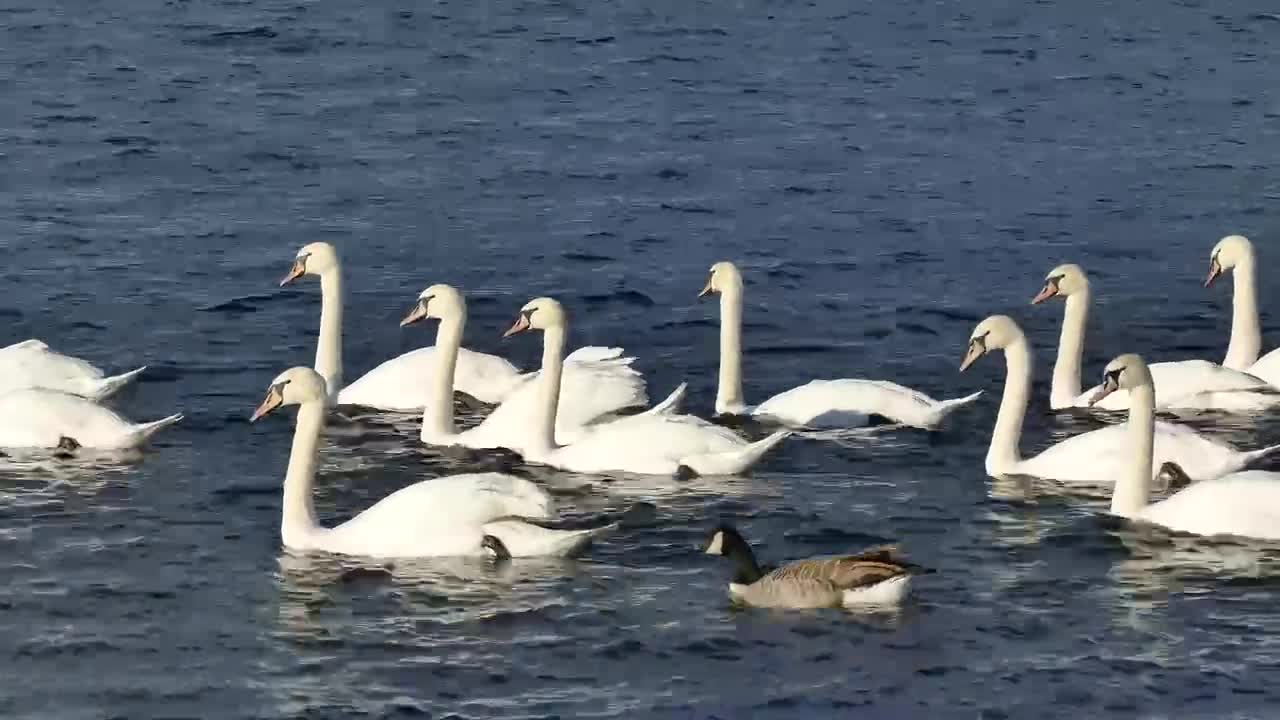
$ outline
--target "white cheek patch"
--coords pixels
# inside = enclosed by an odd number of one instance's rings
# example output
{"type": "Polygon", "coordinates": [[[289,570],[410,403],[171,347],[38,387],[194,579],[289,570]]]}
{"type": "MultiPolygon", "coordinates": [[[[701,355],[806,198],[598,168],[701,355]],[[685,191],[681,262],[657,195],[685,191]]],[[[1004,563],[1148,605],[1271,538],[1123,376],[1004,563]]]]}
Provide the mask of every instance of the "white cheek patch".
{"type": "Polygon", "coordinates": [[[705,551],[706,554],[718,555],[723,554],[723,532],[716,532],[712,538],[705,551]]]}

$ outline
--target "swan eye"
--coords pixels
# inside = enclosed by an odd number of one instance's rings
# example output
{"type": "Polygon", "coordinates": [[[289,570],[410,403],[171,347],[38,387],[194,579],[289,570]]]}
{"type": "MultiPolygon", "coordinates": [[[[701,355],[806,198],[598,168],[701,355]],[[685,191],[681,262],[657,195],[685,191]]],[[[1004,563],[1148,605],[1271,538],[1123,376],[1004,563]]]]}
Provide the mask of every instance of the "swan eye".
{"type": "Polygon", "coordinates": [[[428,295],[420,299],[421,308],[424,313],[427,311],[430,301],[434,299],[434,295],[428,295]]]}
{"type": "Polygon", "coordinates": [[[970,342],[971,346],[976,346],[984,355],[987,351],[986,344],[986,338],[991,333],[988,332],[976,337],[972,338],[970,342]]]}
{"type": "Polygon", "coordinates": [[[530,322],[533,315],[537,308],[532,308],[530,309],[522,310],[520,314],[526,322],[530,322]]]}

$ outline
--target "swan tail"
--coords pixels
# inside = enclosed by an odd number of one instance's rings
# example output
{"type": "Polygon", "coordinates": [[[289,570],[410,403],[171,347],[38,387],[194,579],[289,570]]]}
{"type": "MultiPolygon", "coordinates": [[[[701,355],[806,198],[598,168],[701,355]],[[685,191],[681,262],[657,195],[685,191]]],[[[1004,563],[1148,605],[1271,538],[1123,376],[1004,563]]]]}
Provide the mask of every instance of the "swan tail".
{"type": "Polygon", "coordinates": [[[652,407],[639,414],[647,416],[664,415],[668,415],[677,413],[687,391],[687,383],[682,382],[676,389],[663,400],[652,407]]]}
{"type": "Polygon", "coordinates": [[[1260,449],[1242,453],[1244,461],[1242,467],[1246,467],[1256,462],[1269,457],[1274,454],[1280,452],[1280,445],[1274,445],[1260,449]]]}
{"type": "Polygon", "coordinates": [[[585,549],[597,538],[619,528],[623,520],[616,521],[594,528],[570,530],[549,528],[520,519],[490,521],[484,525],[484,532],[499,539],[512,557],[567,557],[575,555],[585,549]]]}
{"type": "Polygon", "coordinates": [[[969,395],[958,398],[945,400],[938,402],[937,407],[933,415],[933,424],[939,422],[946,416],[955,410],[959,408],[972,403],[978,399],[984,392],[980,390],[969,395]]]}
{"type": "Polygon", "coordinates": [[[177,413],[152,422],[135,425],[132,432],[137,444],[140,444],[146,441],[159,431],[184,419],[184,414],[177,413]]]}
{"type": "Polygon", "coordinates": [[[778,431],[765,438],[735,450],[691,456],[681,459],[680,465],[698,475],[733,475],[743,472],[755,464],[773,447],[792,434],[792,431],[778,431]]]}
{"type": "Polygon", "coordinates": [[[106,377],[95,383],[88,396],[91,400],[100,401],[111,396],[134,381],[148,367],[144,365],[134,370],[118,375],[106,377]]]}

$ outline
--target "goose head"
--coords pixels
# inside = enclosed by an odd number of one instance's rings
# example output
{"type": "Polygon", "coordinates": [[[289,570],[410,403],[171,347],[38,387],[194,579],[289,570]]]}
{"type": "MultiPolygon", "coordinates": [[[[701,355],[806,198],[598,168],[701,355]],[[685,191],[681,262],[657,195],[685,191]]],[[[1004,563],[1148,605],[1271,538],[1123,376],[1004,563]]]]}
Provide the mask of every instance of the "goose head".
{"type": "Polygon", "coordinates": [[[455,288],[446,284],[436,284],[427,288],[420,293],[416,302],[405,317],[400,322],[401,327],[407,326],[427,318],[442,320],[459,318],[465,314],[465,301],[461,293],[455,288]]]}
{"type": "Polygon", "coordinates": [[[1089,400],[1089,405],[1093,406],[1107,396],[1121,389],[1127,390],[1151,384],[1152,380],[1147,366],[1142,358],[1136,354],[1125,354],[1114,359],[1105,367],[1103,375],[1103,382],[1099,388],[1089,400]]]}
{"type": "Polygon", "coordinates": [[[269,386],[266,396],[251,417],[250,422],[254,422],[280,408],[289,405],[299,405],[310,402],[323,402],[327,396],[325,380],[311,368],[299,366],[288,369],[276,377],[269,386]]]}
{"type": "Polygon", "coordinates": [[[280,283],[282,287],[305,275],[322,275],[338,268],[339,264],[338,256],[334,247],[326,242],[321,241],[308,244],[299,249],[294,260],[292,267],[280,283]]]}
{"type": "Polygon", "coordinates": [[[562,305],[552,298],[540,297],[532,300],[522,307],[515,323],[504,333],[503,338],[532,329],[546,330],[552,328],[564,328],[566,321],[566,316],[562,305]]]}
{"type": "Polygon", "coordinates": [[[994,315],[983,320],[975,328],[970,337],[966,353],[959,369],[962,373],[977,359],[990,352],[1008,347],[1018,341],[1023,340],[1025,336],[1014,320],[1005,315],[994,315]]]}
{"type": "Polygon", "coordinates": [[[704,297],[714,293],[740,292],[743,286],[742,277],[738,269],[731,261],[720,261],[711,266],[708,279],[698,297],[704,297]]]}
{"type": "Polygon", "coordinates": [[[1243,261],[1253,256],[1253,250],[1251,242],[1243,235],[1231,235],[1223,238],[1216,244],[1211,252],[1210,265],[1204,286],[1209,287],[1223,273],[1234,268],[1243,261]]]}
{"type": "Polygon", "coordinates": [[[727,556],[734,554],[738,550],[745,549],[750,550],[750,546],[734,526],[722,524],[710,531],[702,549],[705,554],[727,556]]]}
{"type": "Polygon", "coordinates": [[[1046,276],[1043,287],[1037,295],[1031,300],[1031,304],[1038,304],[1050,298],[1060,296],[1065,298],[1077,292],[1086,291],[1089,286],[1087,278],[1083,270],[1076,264],[1068,263],[1053,268],[1046,276]]]}

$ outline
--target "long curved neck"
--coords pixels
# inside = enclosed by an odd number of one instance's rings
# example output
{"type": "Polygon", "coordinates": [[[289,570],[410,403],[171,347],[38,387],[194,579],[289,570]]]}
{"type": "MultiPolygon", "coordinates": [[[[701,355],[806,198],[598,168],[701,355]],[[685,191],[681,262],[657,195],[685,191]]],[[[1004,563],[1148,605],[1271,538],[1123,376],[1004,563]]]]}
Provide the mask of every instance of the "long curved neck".
{"type": "Polygon", "coordinates": [[[1051,404],[1053,408],[1070,407],[1081,394],[1081,368],[1083,351],[1090,301],[1090,290],[1086,287],[1073,293],[1066,298],[1064,316],[1052,379],[1051,392],[1051,404]]]}
{"type": "Polygon", "coordinates": [[[466,319],[464,313],[458,317],[442,319],[438,328],[433,358],[434,364],[429,401],[424,411],[422,434],[424,439],[453,435],[455,431],[453,405],[453,390],[459,350],[461,346],[466,319]]]}
{"type": "Polygon", "coordinates": [[[1028,401],[1032,374],[1031,367],[1031,353],[1025,338],[1019,338],[1005,348],[1007,371],[1004,390],[985,463],[988,474],[994,476],[1011,473],[1021,459],[1018,448],[1028,401]]]}
{"type": "Polygon", "coordinates": [[[1154,419],[1154,387],[1149,383],[1130,389],[1129,431],[1133,454],[1131,467],[1118,479],[1113,492],[1111,510],[1113,514],[1129,517],[1138,512],[1148,504],[1153,470],[1154,419]]]}
{"type": "Polygon", "coordinates": [[[340,269],[334,268],[320,275],[321,289],[321,318],[314,369],[325,379],[330,400],[334,399],[342,388],[343,373],[342,356],[342,325],[343,303],[342,277],[340,269]]]}
{"type": "Polygon", "coordinates": [[[743,294],[741,288],[730,288],[720,294],[720,352],[718,385],[715,406],[717,414],[730,414],[743,412],[745,406],[742,389],[742,358],[741,339],[743,304],[743,294]]]}
{"type": "Polygon", "coordinates": [[[281,526],[282,542],[288,547],[295,547],[305,543],[305,538],[319,529],[313,503],[312,490],[317,463],[318,444],[325,413],[324,403],[316,401],[303,404],[299,409],[289,461],[283,487],[283,504],[281,526]]]}
{"type": "Polygon", "coordinates": [[[1233,310],[1231,331],[1228,349],[1223,365],[1229,369],[1244,370],[1257,361],[1261,348],[1261,336],[1256,294],[1256,273],[1254,259],[1251,255],[1247,255],[1238,262],[1233,270],[1233,310]]]}
{"type": "Polygon", "coordinates": [[[535,418],[532,430],[533,442],[529,447],[531,453],[550,452],[555,449],[555,429],[563,367],[563,352],[566,340],[566,330],[564,326],[555,326],[544,329],[544,347],[538,393],[538,403],[539,413],[535,418]]]}

